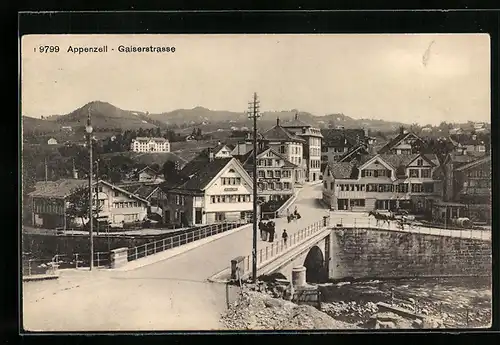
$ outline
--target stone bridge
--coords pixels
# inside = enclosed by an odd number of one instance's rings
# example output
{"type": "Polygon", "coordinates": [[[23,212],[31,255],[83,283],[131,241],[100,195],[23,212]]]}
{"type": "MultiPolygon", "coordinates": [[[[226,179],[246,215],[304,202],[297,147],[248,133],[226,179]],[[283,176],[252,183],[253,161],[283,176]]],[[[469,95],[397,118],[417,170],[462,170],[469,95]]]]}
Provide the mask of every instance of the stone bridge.
{"type": "MultiPolygon", "coordinates": [[[[376,228],[343,228],[323,227],[305,238],[299,240],[295,243],[291,242],[288,249],[285,248],[279,253],[268,260],[263,260],[258,266],[258,276],[279,272],[291,280],[292,268],[299,266],[306,266],[306,280],[311,283],[329,280],[348,279],[427,277],[448,276],[490,276],[492,271],[492,260],[491,241],[487,239],[473,238],[462,236],[450,236],[450,232],[443,234],[422,233],[407,231],[398,231],[376,228]]],[[[248,278],[250,265],[243,265],[244,276],[248,278]]]]}

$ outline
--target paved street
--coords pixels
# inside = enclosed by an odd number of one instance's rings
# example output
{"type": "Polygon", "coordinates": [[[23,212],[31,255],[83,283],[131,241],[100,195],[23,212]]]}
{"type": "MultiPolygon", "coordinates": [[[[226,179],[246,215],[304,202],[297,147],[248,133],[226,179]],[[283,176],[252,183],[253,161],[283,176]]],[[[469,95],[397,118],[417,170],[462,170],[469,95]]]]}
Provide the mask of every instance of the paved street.
{"type": "MultiPolygon", "coordinates": [[[[219,329],[218,316],[226,307],[226,287],[222,284],[207,283],[207,278],[229,266],[230,260],[240,255],[250,255],[252,248],[252,231],[250,227],[169,259],[130,271],[123,272],[111,271],[72,271],[64,272],[59,280],[23,284],[24,304],[24,324],[27,329],[53,331],[142,330],[219,329]]],[[[285,218],[276,220],[278,239],[285,227],[290,235],[319,220],[328,213],[318,202],[321,192],[321,184],[313,186],[306,186],[300,191],[296,204],[303,219],[288,224],[285,218]]],[[[342,219],[343,225],[352,226],[355,220],[357,226],[376,224],[374,219],[368,219],[366,214],[343,212],[331,212],[333,226],[342,219]]],[[[258,239],[259,250],[269,244],[258,239]]],[[[432,229],[428,231],[439,233],[439,229],[432,229]]],[[[395,224],[390,228],[395,230],[395,224]]]]}

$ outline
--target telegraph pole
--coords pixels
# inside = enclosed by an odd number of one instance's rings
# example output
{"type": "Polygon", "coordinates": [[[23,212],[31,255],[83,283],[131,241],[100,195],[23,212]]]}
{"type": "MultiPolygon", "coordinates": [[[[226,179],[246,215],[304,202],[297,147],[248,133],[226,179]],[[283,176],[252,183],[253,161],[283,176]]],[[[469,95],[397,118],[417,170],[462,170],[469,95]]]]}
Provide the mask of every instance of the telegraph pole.
{"type": "Polygon", "coordinates": [[[99,235],[99,159],[97,159],[96,162],[96,190],[97,188],[96,195],[96,234],[99,235]]]}
{"type": "Polygon", "coordinates": [[[92,192],[93,194],[92,181],[93,168],[92,145],[92,133],[93,129],[91,125],[91,115],[89,107],[87,122],[86,131],[88,135],[89,161],[89,201],[88,199],[89,205],[89,230],[90,252],[90,263],[89,270],[92,271],[94,265],[93,262],[94,255],[93,230],[93,197],[92,192]]]}
{"type": "Polygon", "coordinates": [[[248,113],[248,117],[253,119],[253,187],[253,239],[252,262],[252,279],[255,284],[257,277],[257,229],[258,217],[257,213],[258,209],[257,198],[257,118],[260,117],[259,108],[259,102],[257,97],[257,93],[254,93],[253,100],[249,104],[248,113]]]}

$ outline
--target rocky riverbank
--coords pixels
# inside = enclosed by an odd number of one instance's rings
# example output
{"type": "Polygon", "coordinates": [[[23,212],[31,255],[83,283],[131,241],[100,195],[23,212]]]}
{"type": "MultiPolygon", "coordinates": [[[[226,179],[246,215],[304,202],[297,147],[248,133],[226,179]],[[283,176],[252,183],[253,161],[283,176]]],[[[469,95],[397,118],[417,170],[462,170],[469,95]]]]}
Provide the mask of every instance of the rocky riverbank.
{"type": "Polygon", "coordinates": [[[255,291],[247,286],[243,286],[241,293],[237,301],[232,304],[226,313],[222,316],[221,321],[225,328],[231,330],[296,330],[319,329],[351,329],[359,328],[354,325],[336,320],[324,313],[309,305],[300,305],[278,298],[271,297],[268,293],[255,291]]]}
{"type": "Polygon", "coordinates": [[[227,312],[221,318],[221,323],[229,330],[273,330],[332,329],[418,329],[447,328],[457,326],[452,322],[455,317],[437,311],[433,306],[420,304],[419,308],[415,311],[415,304],[397,302],[392,306],[404,309],[408,314],[397,312],[383,307],[383,305],[368,301],[338,301],[321,303],[320,310],[310,305],[300,305],[290,302],[289,289],[273,281],[260,281],[256,284],[247,283],[242,285],[239,296],[235,302],[231,304],[227,312]],[[420,316],[411,315],[412,313],[420,316]]]}

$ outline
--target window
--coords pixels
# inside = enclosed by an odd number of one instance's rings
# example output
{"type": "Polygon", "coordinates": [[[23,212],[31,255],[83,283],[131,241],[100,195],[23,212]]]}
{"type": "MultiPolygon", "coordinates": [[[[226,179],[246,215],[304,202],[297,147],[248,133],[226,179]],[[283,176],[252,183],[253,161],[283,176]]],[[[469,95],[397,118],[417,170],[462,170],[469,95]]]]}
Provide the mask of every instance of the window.
{"type": "Polygon", "coordinates": [[[334,182],[331,182],[330,185],[330,189],[332,189],[333,191],[334,187],[334,182]]]}
{"type": "Polygon", "coordinates": [[[276,185],[276,189],[278,190],[282,190],[283,188],[282,183],[281,182],[277,182],[276,185]]]}
{"type": "Polygon", "coordinates": [[[269,170],[267,172],[267,177],[269,178],[273,178],[274,174],[273,176],[273,171],[269,170]]]}
{"type": "Polygon", "coordinates": [[[274,190],[275,188],[274,184],[275,183],[272,182],[268,183],[268,187],[270,190],[274,190]]]}
{"type": "Polygon", "coordinates": [[[178,205],[180,204],[180,196],[179,195],[175,195],[175,204],[178,205]]]}
{"type": "Polygon", "coordinates": [[[267,166],[271,167],[272,165],[272,159],[266,159],[266,166],[267,166]]]}
{"type": "Polygon", "coordinates": [[[280,170],[276,170],[275,172],[274,170],[274,174],[276,178],[281,178],[281,172],[280,170]]]}
{"type": "Polygon", "coordinates": [[[364,207],[365,205],[365,199],[350,199],[350,206],[353,207],[364,207]]]}
{"type": "Polygon", "coordinates": [[[185,197],[183,196],[181,196],[181,205],[185,205],[185,197]]]}
{"type": "Polygon", "coordinates": [[[422,184],[411,184],[411,192],[414,193],[419,193],[423,192],[423,189],[422,184]]]}
{"type": "Polygon", "coordinates": [[[291,189],[290,187],[290,183],[288,182],[284,182],[283,185],[283,189],[287,190],[291,189]]]}
{"type": "Polygon", "coordinates": [[[258,177],[261,178],[265,178],[265,171],[261,170],[259,170],[258,173],[258,177]]]}
{"type": "Polygon", "coordinates": [[[409,174],[410,178],[418,178],[419,176],[419,170],[417,169],[409,169],[409,174]]]}
{"type": "Polygon", "coordinates": [[[280,166],[280,160],[279,159],[275,159],[275,166],[280,166]]]}
{"type": "Polygon", "coordinates": [[[215,196],[211,196],[211,203],[215,203],[216,201],[216,200],[215,196]]]}
{"type": "Polygon", "coordinates": [[[114,197],[118,197],[119,195],[119,191],[114,191],[114,197]]]}
{"type": "Polygon", "coordinates": [[[286,152],[286,147],[283,145],[280,146],[280,151],[278,151],[282,154],[285,154],[286,152]]]}
{"type": "Polygon", "coordinates": [[[424,193],[433,193],[434,191],[434,184],[432,183],[424,183],[423,185],[423,189],[424,193]]]}
{"type": "Polygon", "coordinates": [[[430,173],[430,169],[421,169],[421,177],[424,178],[429,178],[431,174],[430,173]]]}
{"type": "Polygon", "coordinates": [[[324,181],[323,184],[324,189],[328,189],[328,186],[326,181],[324,181]]]}
{"type": "Polygon", "coordinates": [[[417,162],[417,166],[423,166],[423,159],[418,159],[417,162]]]}

